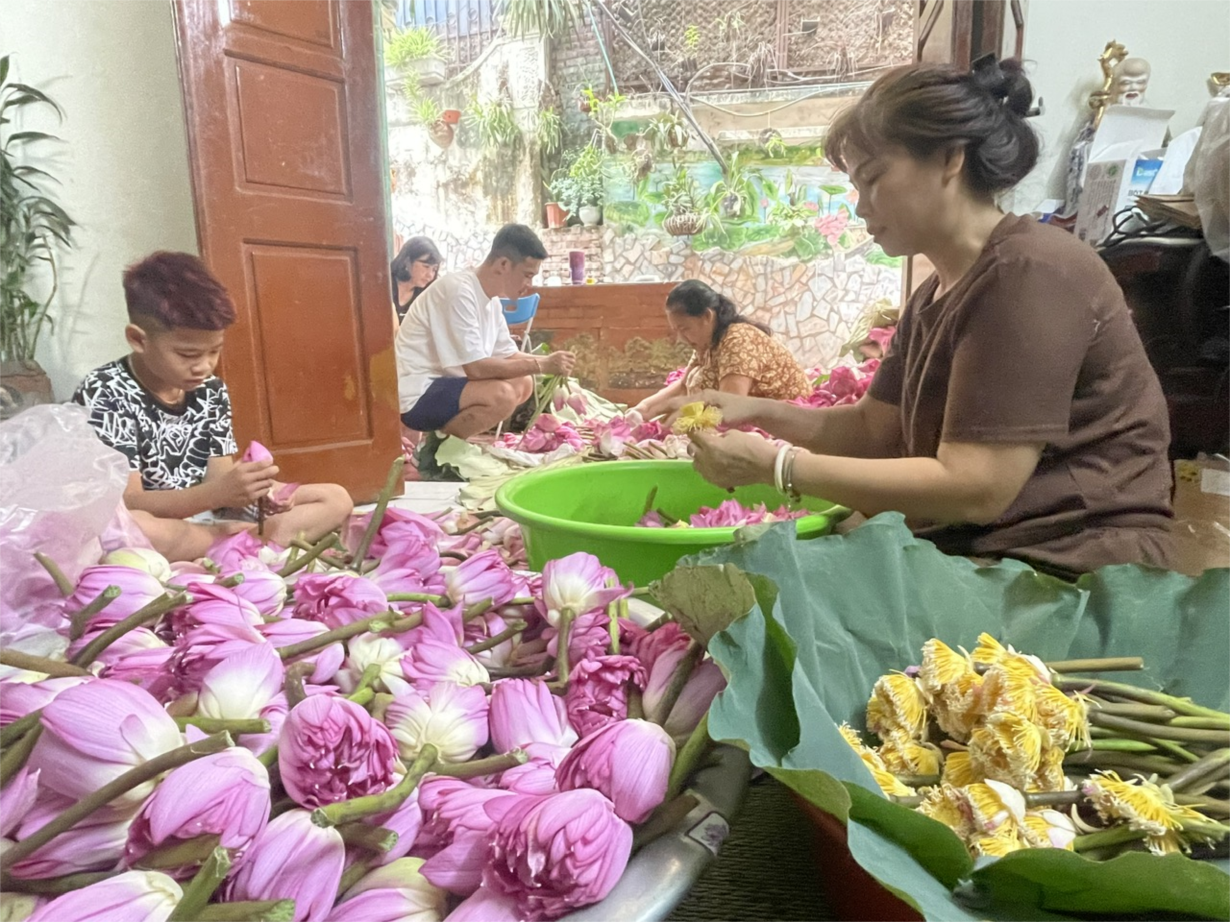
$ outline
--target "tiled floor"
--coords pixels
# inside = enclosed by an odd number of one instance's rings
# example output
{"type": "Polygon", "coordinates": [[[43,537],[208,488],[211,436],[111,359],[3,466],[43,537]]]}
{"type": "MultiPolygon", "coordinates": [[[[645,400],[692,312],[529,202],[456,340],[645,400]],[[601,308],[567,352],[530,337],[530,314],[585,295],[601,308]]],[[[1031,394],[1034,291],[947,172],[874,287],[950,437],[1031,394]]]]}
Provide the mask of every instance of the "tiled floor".
{"type": "MultiPolygon", "coordinates": [[[[426,482],[415,481],[406,483],[404,494],[391,500],[390,506],[425,514],[444,510],[453,505],[463,484],[456,482],[426,482]]],[[[357,512],[368,512],[373,506],[369,504],[355,508],[357,512]]]]}

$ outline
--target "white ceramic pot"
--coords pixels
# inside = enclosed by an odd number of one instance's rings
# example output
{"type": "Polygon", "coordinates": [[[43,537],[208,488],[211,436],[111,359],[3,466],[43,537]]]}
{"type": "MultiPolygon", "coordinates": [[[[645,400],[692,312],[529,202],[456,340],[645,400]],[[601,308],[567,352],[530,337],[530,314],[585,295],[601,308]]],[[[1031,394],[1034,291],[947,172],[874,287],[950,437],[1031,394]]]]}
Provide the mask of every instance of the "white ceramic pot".
{"type": "Polygon", "coordinates": [[[412,67],[417,73],[420,86],[434,86],[444,82],[446,74],[445,63],[437,58],[424,58],[413,62],[412,67]]]}
{"type": "Polygon", "coordinates": [[[584,226],[596,226],[600,224],[602,219],[602,211],[601,206],[593,205],[584,205],[580,207],[578,214],[584,226]]]}

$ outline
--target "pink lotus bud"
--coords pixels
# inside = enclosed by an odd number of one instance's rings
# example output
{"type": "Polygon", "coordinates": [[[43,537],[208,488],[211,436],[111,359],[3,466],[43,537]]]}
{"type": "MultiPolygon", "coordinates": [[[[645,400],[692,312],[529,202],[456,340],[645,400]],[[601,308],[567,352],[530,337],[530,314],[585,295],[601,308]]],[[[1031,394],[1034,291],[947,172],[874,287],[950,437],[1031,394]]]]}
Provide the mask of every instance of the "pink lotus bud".
{"type": "MultiPolygon", "coordinates": [[[[183,744],[183,738],[174,721],[151,695],[135,686],[120,681],[99,679],[64,691],[43,709],[44,730],[30,758],[31,769],[41,769],[40,785],[77,800],[91,793],[130,769],[183,744]]],[[[146,782],[123,795],[114,803],[129,805],[140,803],[151,791],[154,782],[146,782]]]]}
{"type": "Polygon", "coordinates": [[[570,721],[579,734],[583,738],[613,720],[624,720],[627,715],[627,685],[630,680],[643,689],[646,679],[645,672],[639,661],[634,657],[620,655],[594,657],[582,660],[571,671],[565,701],[570,721]]]}
{"type": "MultiPolygon", "coordinates": [[[[10,870],[12,876],[22,879],[40,879],[63,876],[81,872],[115,869],[120,863],[132,818],[131,809],[107,807],[93,814],[14,864],[10,870]]],[[[16,839],[28,837],[73,805],[75,800],[43,791],[16,831],[16,839]]]]}
{"type": "Polygon", "coordinates": [[[146,572],[126,566],[103,565],[88,567],[83,571],[74,591],[64,602],[64,613],[70,617],[94,600],[109,586],[117,586],[121,591],[120,596],[113,600],[100,612],[89,618],[89,628],[96,629],[109,627],[126,618],[153,601],[162,597],[166,591],[158,579],[146,572]]]}
{"type": "Polygon", "coordinates": [[[129,871],[62,895],[42,906],[27,918],[26,922],[113,922],[121,919],[125,922],[165,922],[183,897],[183,892],[179,884],[166,874],[152,871],[129,871]]]}
{"type": "MultiPolygon", "coordinates": [[[[579,617],[573,622],[569,634],[569,649],[570,663],[575,664],[585,660],[606,655],[610,642],[610,618],[604,610],[597,610],[579,617]]],[[[543,633],[543,637],[548,639],[547,651],[553,656],[558,656],[558,629],[548,627],[543,633]]]]}
{"type": "Polygon", "coordinates": [[[580,416],[584,416],[588,410],[588,402],[583,394],[573,394],[568,397],[566,403],[574,412],[580,416]]]}
{"type": "Polygon", "coordinates": [[[524,747],[529,758],[526,763],[503,771],[498,780],[499,788],[522,794],[533,794],[538,795],[558,792],[559,788],[556,775],[558,766],[569,753],[570,748],[544,743],[528,743],[524,747]]]}
{"type": "Polygon", "coordinates": [[[479,888],[460,904],[445,918],[444,922],[522,922],[523,916],[518,912],[516,902],[510,898],[484,888],[479,888]]]}
{"type": "Polygon", "coordinates": [[[209,620],[187,630],[177,638],[170,663],[171,669],[183,691],[197,691],[203,677],[215,666],[229,657],[244,651],[253,645],[266,644],[265,636],[235,609],[220,606],[211,612],[209,620]]]}
{"type": "Polygon", "coordinates": [[[34,804],[38,794],[38,779],[40,772],[23,765],[0,792],[0,837],[6,837],[24,818],[34,804]]]}
{"type": "Polygon", "coordinates": [[[439,682],[425,694],[412,690],[396,698],[387,707],[384,719],[390,729],[403,759],[408,761],[416,758],[424,744],[431,743],[438,749],[440,759],[448,764],[468,761],[488,741],[488,704],[485,692],[478,686],[463,687],[449,682],[439,682]]]}
{"type": "Polygon", "coordinates": [[[260,443],[256,441],[252,441],[248,446],[241,458],[241,463],[260,462],[273,462],[273,456],[271,452],[260,443]]]}
{"type": "MultiPolygon", "coordinates": [[[[255,607],[262,618],[271,618],[279,614],[283,607],[287,596],[287,588],[284,579],[256,559],[249,558],[243,562],[237,572],[244,576],[244,581],[231,590],[239,598],[255,607]]],[[[227,577],[233,573],[226,572],[227,577]]]]}
{"type": "Polygon", "coordinates": [[[348,654],[344,664],[335,677],[336,684],[346,694],[352,693],[357,687],[360,679],[369,665],[380,665],[380,673],[374,685],[378,690],[386,691],[396,696],[406,693],[411,687],[403,672],[401,660],[406,651],[399,639],[367,633],[347,640],[348,654]]]}
{"type": "Polygon", "coordinates": [[[488,599],[492,607],[499,607],[514,597],[515,589],[511,571],[496,551],[487,551],[475,555],[445,574],[446,591],[452,602],[468,607],[488,599]]]}
{"type": "Polygon", "coordinates": [[[396,744],[386,728],[375,720],[360,706],[343,698],[324,695],[314,695],[297,704],[286,718],[279,746],[279,764],[281,779],[290,797],[304,807],[316,807],[360,796],[384,792],[393,782],[393,769],[396,758],[396,744]]]}
{"type": "MultiPolygon", "coordinates": [[[[287,646],[308,639],[316,637],[328,631],[327,626],[318,622],[291,618],[285,618],[263,624],[256,629],[276,648],[287,646]]],[[[315,669],[308,681],[314,684],[322,684],[332,680],[345,659],[345,647],[339,642],[286,660],[287,664],[302,662],[313,662],[315,669]]]]}
{"type": "Polygon", "coordinates": [[[254,754],[260,754],[277,744],[286,713],[286,700],[282,692],[284,673],[283,663],[271,644],[255,644],[226,658],[211,668],[203,677],[197,699],[196,714],[205,717],[236,720],[262,718],[270,721],[271,731],[267,734],[244,734],[238,737],[238,744],[254,754]]]}
{"type": "Polygon", "coordinates": [[[670,621],[653,631],[648,631],[631,621],[620,621],[621,637],[625,653],[638,657],[647,672],[651,671],[658,657],[667,650],[675,650],[681,652],[687,648],[690,642],[689,637],[678,622],[670,621]]]}
{"type": "MultiPolygon", "coordinates": [[[[199,759],[174,769],[165,777],[142,807],[129,830],[125,859],[129,866],[138,865],[143,857],[156,848],[169,847],[202,835],[218,835],[220,845],[239,858],[266,825],[270,809],[270,784],[266,768],[246,749],[232,748],[199,759]]],[[[163,869],[177,877],[192,875],[199,866],[195,864],[163,869]]]]}
{"type": "Polygon", "coordinates": [[[422,873],[432,884],[461,895],[469,895],[480,887],[492,829],[496,823],[485,811],[485,805],[492,801],[517,796],[507,791],[476,787],[460,780],[439,776],[429,776],[420,784],[419,801],[423,811],[424,823],[419,845],[425,848],[441,848],[423,866],[422,873]]]}
{"type": "Polygon", "coordinates": [[[240,568],[244,560],[257,559],[268,564],[272,561],[265,559],[266,548],[272,549],[269,556],[273,557],[285,551],[274,545],[264,546],[258,536],[251,530],[245,530],[215,542],[210,548],[206,557],[225,572],[231,572],[240,568]]]}
{"type": "Polygon", "coordinates": [[[327,922],[434,922],[442,918],[447,907],[447,893],[431,884],[421,873],[423,858],[402,858],[368,873],[344,894],[343,899],[327,916],[327,922]]]}
{"type": "MultiPolygon", "coordinates": [[[[128,632],[104,651],[96,661],[103,666],[99,677],[132,683],[141,687],[160,702],[166,702],[174,697],[177,683],[171,668],[171,658],[175,650],[148,629],[140,628],[128,632]]],[[[80,639],[82,646],[95,638],[99,632],[89,632],[80,639]]],[[[74,652],[78,644],[73,644],[69,649],[74,652]]]]}
{"type": "MultiPolygon", "coordinates": [[[[695,667],[670,713],[663,725],[671,735],[685,735],[690,733],[707,711],[713,699],[726,685],[725,679],[716,663],[711,660],[704,660],[695,667]]],[[[662,699],[680,662],[685,656],[685,649],[671,649],[661,654],[655,662],[644,691],[643,704],[646,713],[658,719],[657,713],[662,699]]]]}
{"type": "MultiPolygon", "coordinates": [[[[464,645],[468,646],[477,643],[485,641],[502,633],[510,625],[498,613],[491,611],[481,617],[473,619],[465,624],[464,645]]],[[[514,635],[494,646],[474,654],[477,660],[489,669],[493,667],[502,668],[510,665],[510,658],[516,646],[518,635],[514,635]]]]}
{"type": "Polygon", "coordinates": [[[436,546],[421,539],[417,533],[398,538],[396,543],[388,547],[375,570],[367,577],[388,594],[408,593],[442,594],[444,590],[444,580],[440,572],[441,558],[436,546]]]}
{"type": "Polygon", "coordinates": [[[472,686],[490,682],[490,677],[486,668],[471,654],[454,643],[442,643],[436,640],[424,639],[412,644],[400,661],[406,679],[420,692],[427,692],[439,682],[449,682],[463,686],[472,686]]]}
{"type": "Polygon", "coordinates": [[[345,861],[345,845],[336,828],[322,828],[312,822],[308,810],[292,810],[273,819],[255,839],[225,886],[225,899],[232,902],[289,899],[296,901],[292,922],[324,922],[335,900],[345,861]]]}
{"type": "Polygon", "coordinates": [[[172,570],[169,561],[161,554],[150,548],[126,547],[111,551],[102,560],[102,565],[125,567],[142,571],[152,576],[161,583],[167,583],[172,578],[172,570]]]}
{"type": "MultiPolygon", "coordinates": [[[[439,525],[429,517],[400,508],[387,508],[380,526],[369,550],[369,556],[383,558],[391,548],[396,549],[405,540],[417,540],[434,546],[443,533],[439,525]]],[[[352,515],[343,532],[343,544],[351,550],[356,548],[370,521],[371,513],[352,515]]]]}
{"type": "Polygon", "coordinates": [[[533,743],[543,743],[566,748],[571,747],[577,740],[577,732],[569,725],[564,701],[552,693],[543,681],[527,679],[505,679],[493,685],[490,702],[490,723],[491,739],[498,752],[504,752],[533,743]]]}
{"type": "Polygon", "coordinates": [[[264,623],[261,613],[252,603],[240,597],[234,590],[208,582],[193,580],[188,583],[187,587],[193,601],[188,605],[173,612],[167,619],[176,635],[204,624],[227,624],[242,623],[255,627],[264,623]]]}
{"type": "Polygon", "coordinates": [[[567,609],[575,618],[598,609],[604,609],[612,602],[628,595],[630,591],[618,585],[618,579],[613,570],[602,566],[598,558],[590,554],[580,552],[561,559],[550,561],[543,567],[543,602],[548,620],[552,626],[557,626],[560,613],[567,609]]]}
{"type": "Polygon", "coordinates": [[[386,594],[370,580],[347,574],[309,574],[299,578],[295,585],[295,600],[294,617],[323,623],[330,628],[335,628],[390,609],[386,594]]]}
{"type": "Polygon", "coordinates": [[[514,899],[521,913],[532,919],[553,920],[573,909],[599,901],[608,894],[622,875],[631,852],[632,829],[616,815],[611,802],[595,790],[582,789],[543,796],[520,796],[488,803],[484,809],[497,822],[490,847],[490,859],[483,873],[483,885],[514,899]]]}
{"type": "Polygon", "coordinates": [[[559,788],[564,791],[591,787],[610,799],[618,816],[632,824],[642,823],[664,799],[676,751],[675,743],[665,730],[650,721],[631,719],[609,723],[579,742],[560,764],[556,774],[559,788]]]}
{"type": "Polygon", "coordinates": [[[0,726],[5,725],[47,705],[58,695],[66,690],[94,681],[87,677],[64,677],[62,678],[47,678],[40,681],[27,682],[7,679],[0,683],[0,726]]]}

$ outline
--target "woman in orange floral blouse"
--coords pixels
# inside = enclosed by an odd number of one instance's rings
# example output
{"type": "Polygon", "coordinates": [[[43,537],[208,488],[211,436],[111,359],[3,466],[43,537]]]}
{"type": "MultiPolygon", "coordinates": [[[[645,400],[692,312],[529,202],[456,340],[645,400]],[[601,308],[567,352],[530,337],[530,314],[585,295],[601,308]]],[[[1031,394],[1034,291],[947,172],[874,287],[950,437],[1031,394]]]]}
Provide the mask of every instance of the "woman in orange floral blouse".
{"type": "Polygon", "coordinates": [[[673,288],[666,300],[667,319],[674,333],[695,350],[683,377],[634,407],[647,420],[665,412],[674,398],[709,389],[740,395],[785,400],[808,396],[812,389],[807,376],[787,348],[772,337],[767,327],[740,314],[731,300],[699,280],[687,280],[673,288]]]}

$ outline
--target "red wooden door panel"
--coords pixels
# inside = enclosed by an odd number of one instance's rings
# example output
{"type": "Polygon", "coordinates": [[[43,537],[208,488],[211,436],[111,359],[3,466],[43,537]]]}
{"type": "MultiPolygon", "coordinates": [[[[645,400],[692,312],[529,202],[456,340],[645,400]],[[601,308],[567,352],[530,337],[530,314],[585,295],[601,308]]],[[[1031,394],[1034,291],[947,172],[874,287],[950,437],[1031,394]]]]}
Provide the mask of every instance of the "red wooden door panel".
{"type": "Polygon", "coordinates": [[[342,483],[359,502],[375,497],[400,446],[392,322],[388,299],[388,223],[383,176],[384,159],[372,3],[359,0],[177,0],[175,7],[198,230],[203,259],[230,289],[238,310],[238,321],[227,334],[223,375],[231,392],[238,441],[259,439],[273,451],[286,481],[342,483]]]}

